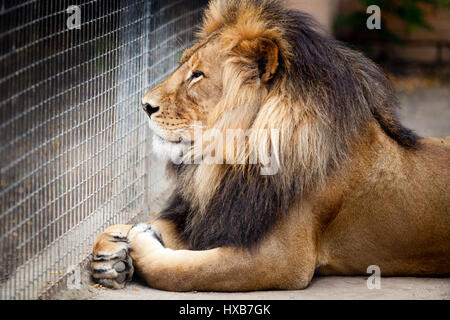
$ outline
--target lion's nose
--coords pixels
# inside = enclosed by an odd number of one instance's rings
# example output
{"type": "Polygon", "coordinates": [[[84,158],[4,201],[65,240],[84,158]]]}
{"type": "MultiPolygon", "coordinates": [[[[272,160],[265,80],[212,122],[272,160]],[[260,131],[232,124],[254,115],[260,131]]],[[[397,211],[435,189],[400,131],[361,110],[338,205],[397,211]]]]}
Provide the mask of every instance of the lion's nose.
{"type": "Polygon", "coordinates": [[[155,113],[158,112],[159,108],[160,107],[154,107],[150,104],[148,103],[144,103],[143,106],[144,111],[150,116],[155,113]]]}

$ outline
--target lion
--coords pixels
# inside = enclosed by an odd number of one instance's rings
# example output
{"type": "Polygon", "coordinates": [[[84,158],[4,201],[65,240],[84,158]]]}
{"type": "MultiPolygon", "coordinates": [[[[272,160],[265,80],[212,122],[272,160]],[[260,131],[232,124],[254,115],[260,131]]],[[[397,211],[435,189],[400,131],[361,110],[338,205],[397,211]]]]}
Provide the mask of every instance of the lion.
{"type": "Polygon", "coordinates": [[[308,14],[286,9],[274,0],[214,0],[206,9],[197,42],[184,52],[178,68],[164,81],[148,92],[141,100],[154,134],[153,149],[160,157],[182,153],[184,161],[176,162],[169,156],[168,169],[175,178],[175,188],[165,209],[151,222],[134,225],[117,225],[110,227],[96,239],[93,250],[92,275],[95,280],[107,287],[122,288],[135,272],[151,287],[171,291],[247,291],[273,289],[303,289],[309,285],[314,275],[365,275],[369,266],[378,265],[382,276],[448,276],[450,272],[450,139],[422,138],[400,124],[396,111],[398,103],[388,80],[373,62],[323,33],[308,14]],[[233,129],[248,132],[242,145],[233,140],[225,142],[225,150],[211,151],[223,137],[208,140],[193,133],[200,128],[221,132],[233,129]],[[259,148],[274,152],[278,169],[275,174],[261,174],[267,163],[248,161],[259,148]],[[217,158],[236,160],[217,163],[206,162],[203,157],[208,150],[217,158]],[[262,136],[260,130],[278,130],[278,136],[262,136]]]}

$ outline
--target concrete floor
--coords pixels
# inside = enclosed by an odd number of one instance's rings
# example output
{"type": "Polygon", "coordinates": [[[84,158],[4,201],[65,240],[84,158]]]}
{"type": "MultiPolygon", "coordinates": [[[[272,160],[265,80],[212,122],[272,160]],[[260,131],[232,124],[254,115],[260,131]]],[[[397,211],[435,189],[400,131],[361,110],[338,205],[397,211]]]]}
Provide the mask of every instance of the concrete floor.
{"type": "Polygon", "coordinates": [[[347,300],[370,299],[406,299],[410,300],[417,299],[450,299],[450,279],[433,278],[381,278],[381,288],[369,290],[367,287],[367,278],[361,277],[316,277],[308,288],[304,290],[294,291],[262,291],[238,293],[204,292],[175,293],[152,289],[135,282],[130,283],[124,290],[94,289],[89,299],[100,300],[148,300],[226,300],[230,299],[239,300],[317,300],[326,299],[347,300]]]}

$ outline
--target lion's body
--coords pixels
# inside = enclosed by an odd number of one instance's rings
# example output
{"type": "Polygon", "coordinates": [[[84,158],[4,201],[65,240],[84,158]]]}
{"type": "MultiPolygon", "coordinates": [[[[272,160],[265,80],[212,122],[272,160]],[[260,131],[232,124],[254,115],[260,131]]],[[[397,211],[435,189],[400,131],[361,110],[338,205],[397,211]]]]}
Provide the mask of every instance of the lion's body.
{"type": "Polygon", "coordinates": [[[253,290],[273,288],[291,289],[307,287],[314,273],[348,275],[365,274],[369,266],[378,265],[382,275],[450,275],[450,146],[446,139],[420,138],[400,124],[395,113],[395,98],[388,82],[375,65],[361,55],[316,32],[307,15],[282,9],[274,0],[232,0],[212,2],[206,14],[199,42],[185,52],[179,68],[168,79],[148,93],[142,100],[150,117],[150,126],[155,131],[154,150],[158,153],[187,151],[186,159],[199,161],[168,165],[176,180],[176,189],[166,208],[149,227],[114,226],[98,237],[95,246],[94,276],[105,285],[119,287],[132,272],[132,264],[151,286],[171,290],[253,290]],[[258,148],[279,152],[275,160],[280,169],[271,175],[261,175],[263,165],[250,163],[251,155],[258,153],[258,148]],[[249,130],[244,146],[226,140],[226,150],[217,149],[225,131],[231,129],[249,130]],[[217,130],[219,137],[211,140],[204,134],[199,145],[194,131],[197,125],[217,130]],[[279,131],[278,139],[262,138],[259,132],[274,129],[279,131]],[[208,163],[205,158],[212,150],[221,163],[208,163]],[[161,232],[164,247],[158,242],[155,228],[161,232]],[[127,255],[128,241],[133,250],[127,255]],[[227,163],[229,152],[234,163],[227,163]]]}
{"type": "Polygon", "coordinates": [[[450,245],[449,182],[450,170],[447,164],[450,156],[450,146],[444,144],[444,139],[433,140],[425,138],[418,149],[411,151],[403,149],[380,132],[376,142],[363,147],[356,159],[351,161],[343,172],[329,184],[323,200],[318,199],[317,204],[319,208],[325,203],[331,203],[339,208],[334,219],[327,224],[321,237],[318,253],[319,274],[365,274],[368,266],[378,265],[383,275],[450,275],[450,245]]]}

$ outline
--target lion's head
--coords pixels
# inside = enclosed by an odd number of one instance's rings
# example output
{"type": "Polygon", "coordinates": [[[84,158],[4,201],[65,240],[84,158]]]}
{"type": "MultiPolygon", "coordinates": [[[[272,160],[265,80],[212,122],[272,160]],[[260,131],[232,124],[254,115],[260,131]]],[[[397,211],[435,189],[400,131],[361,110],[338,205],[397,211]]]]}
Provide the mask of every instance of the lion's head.
{"type": "MultiPolygon", "coordinates": [[[[224,245],[250,246],[256,243],[291,204],[305,193],[319,187],[330,173],[343,163],[353,144],[358,142],[370,123],[376,123],[390,136],[406,147],[415,146],[415,135],[400,125],[394,113],[395,99],[386,79],[374,64],[361,54],[349,49],[320,32],[311,17],[302,13],[284,9],[274,0],[213,0],[206,11],[198,42],[184,53],[178,69],[162,83],[147,93],[143,99],[143,105],[150,118],[150,125],[155,134],[154,149],[158,153],[170,150],[178,152],[195,150],[195,128],[215,129],[224,134],[228,129],[240,129],[248,132],[244,146],[238,147],[234,140],[225,142],[226,150],[215,150],[216,156],[226,158],[231,150],[235,163],[224,161],[219,164],[204,163],[201,156],[194,164],[174,165],[178,178],[177,189],[168,208],[162,215],[176,221],[193,248],[201,249],[224,245]],[[279,170],[273,175],[265,176],[260,174],[261,163],[250,164],[247,159],[262,149],[276,151],[279,170]],[[261,130],[277,130],[279,136],[261,135],[261,130]]],[[[227,138],[205,139],[204,134],[199,145],[210,153],[218,141],[227,138]]],[[[189,159],[197,156],[188,153],[189,159]]]]}

